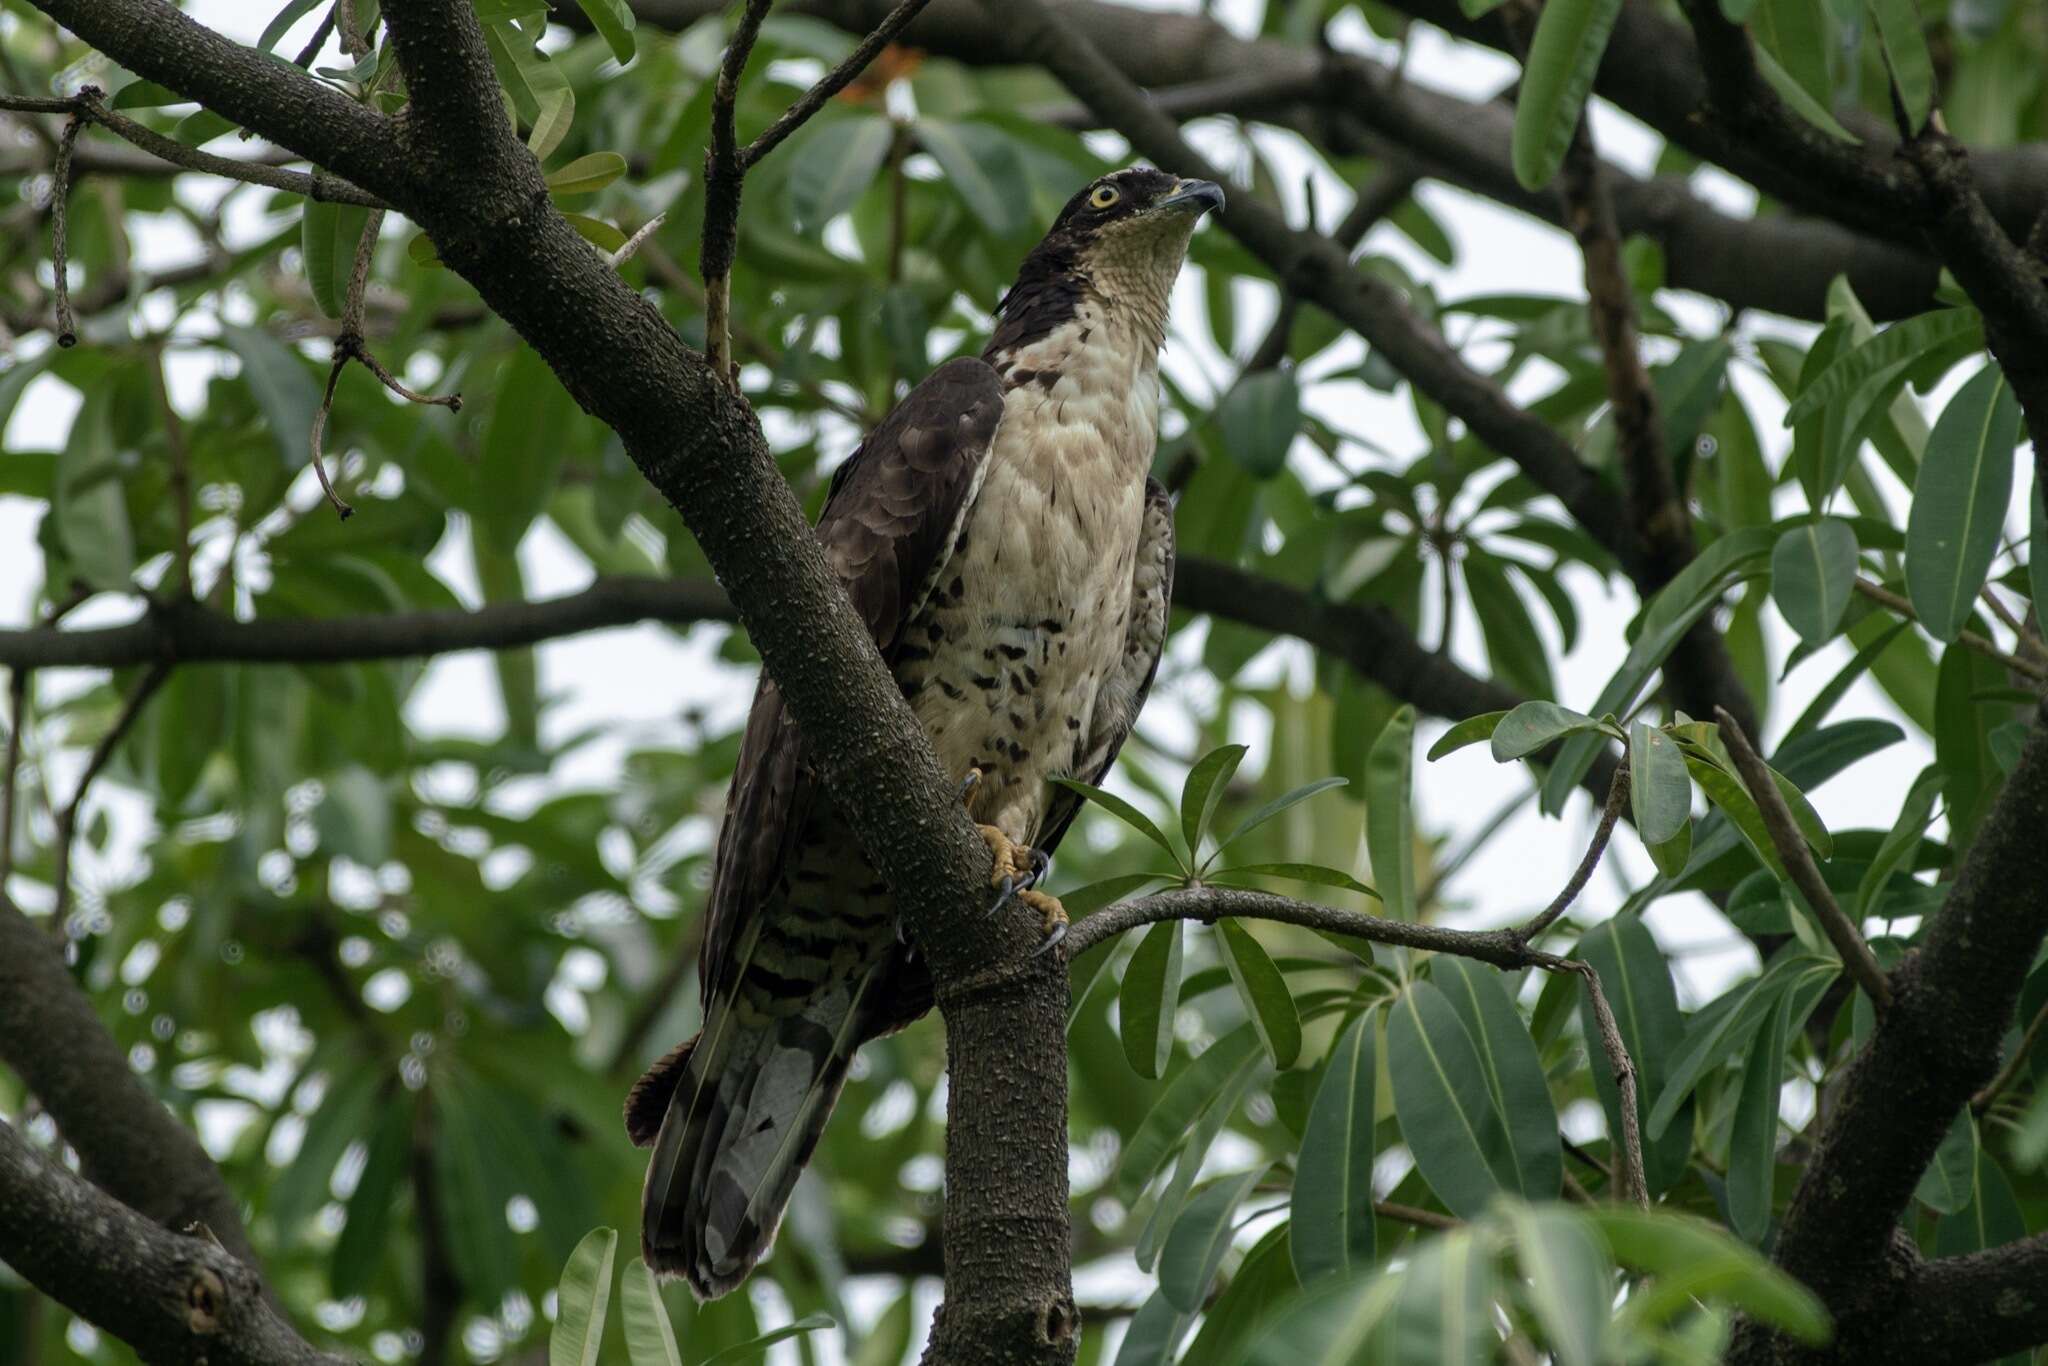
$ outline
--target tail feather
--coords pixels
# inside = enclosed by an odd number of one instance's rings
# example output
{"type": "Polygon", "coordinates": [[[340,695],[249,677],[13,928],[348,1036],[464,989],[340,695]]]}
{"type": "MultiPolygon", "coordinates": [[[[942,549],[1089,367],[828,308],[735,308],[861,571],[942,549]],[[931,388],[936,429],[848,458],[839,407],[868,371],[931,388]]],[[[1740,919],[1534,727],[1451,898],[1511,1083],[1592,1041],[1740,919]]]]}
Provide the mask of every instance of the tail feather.
{"type": "Polygon", "coordinates": [[[730,1000],[715,1007],[702,1035],[663,1058],[636,1087],[627,1107],[629,1132],[652,1117],[651,1104],[667,1091],[643,1195],[643,1256],[651,1270],[685,1276],[701,1299],[717,1298],[737,1285],[769,1249],[799,1174],[812,1155],[863,1035],[859,1027],[866,977],[810,1000],[801,1014],[741,1021],[730,1000]]]}

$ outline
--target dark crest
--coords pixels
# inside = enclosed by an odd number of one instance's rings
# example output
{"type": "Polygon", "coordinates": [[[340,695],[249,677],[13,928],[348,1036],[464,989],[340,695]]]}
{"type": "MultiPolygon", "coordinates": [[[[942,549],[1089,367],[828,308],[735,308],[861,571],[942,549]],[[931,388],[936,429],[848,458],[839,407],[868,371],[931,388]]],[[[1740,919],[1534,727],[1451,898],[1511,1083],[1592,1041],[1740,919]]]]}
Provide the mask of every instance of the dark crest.
{"type": "Polygon", "coordinates": [[[1031,344],[1074,315],[1085,280],[1080,263],[1088,246],[1107,225],[1143,212],[1173,191],[1178,178],[1157,168],[1135,166],[1101,177],[1078,191],[1065,205],[1039,244],[1028,254],[1020,266],[1016,281],[997,307],[1000,322],[983,355],[992,357],[1003,351],[1031,344]]]}

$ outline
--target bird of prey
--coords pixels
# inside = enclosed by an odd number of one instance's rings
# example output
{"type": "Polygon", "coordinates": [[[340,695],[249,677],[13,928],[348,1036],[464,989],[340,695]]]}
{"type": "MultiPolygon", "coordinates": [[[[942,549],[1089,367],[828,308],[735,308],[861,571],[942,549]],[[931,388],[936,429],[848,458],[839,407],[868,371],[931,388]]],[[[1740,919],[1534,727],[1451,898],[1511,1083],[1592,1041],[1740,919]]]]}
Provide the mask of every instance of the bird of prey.
{"type": "MultiPolygon", "coordinates": [[[[837,472],[815,534],[996,857],[997,904],[1019,900],[1041,915],[1049,943],[1065,931],[1065,912],[1034,884],[1080,805],[1053,777],[1100,781],[1127,736],[1152,682],[1166,634],[1173,565],[1172,509],[1165,491],[1151,476],[1169,295],[1198,218],[1224,201],[1217,185],[1136,166],[1101,178],[1075,194],[1022,265],[982,356],[949,360],[910,391],[837,472]]],[[[819,781],[773,681],[763,678],[751,709],[718,842],[700,968],[704,1029],[653,1065],[627,1098],[626,1127],[636,1145],[654,1144],[643,1196],[643,1257],[655,1272],[684,1276],[703,1299],[732,1290],[764,1255],[862,1043],[905,1026],[932,1006],[930,977],[901,932],[891,894],[819,781]]]]}

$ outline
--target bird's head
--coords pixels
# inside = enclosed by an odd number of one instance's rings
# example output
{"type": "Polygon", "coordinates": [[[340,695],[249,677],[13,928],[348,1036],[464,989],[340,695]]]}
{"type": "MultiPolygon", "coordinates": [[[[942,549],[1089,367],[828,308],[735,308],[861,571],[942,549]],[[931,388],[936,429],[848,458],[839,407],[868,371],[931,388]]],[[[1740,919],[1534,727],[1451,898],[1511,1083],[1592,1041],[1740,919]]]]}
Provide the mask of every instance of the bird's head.
{"type": "Polygon", "coordinates": [[[1111,307],[1133,309],[1148,325],[1163,330],[1167,297],[1184,260],[1193,230],[1204,212],[1222,209],[1225,193],[1212,181],[1184,179],[1151,167],[1133,166],[1099,178],[1077,192],[1063,208],[1042,240],[1026,258],[1002,310],[1013,317],[1018,306],[1049,294],[1068,296],[1082,288],[1111,307]]]}

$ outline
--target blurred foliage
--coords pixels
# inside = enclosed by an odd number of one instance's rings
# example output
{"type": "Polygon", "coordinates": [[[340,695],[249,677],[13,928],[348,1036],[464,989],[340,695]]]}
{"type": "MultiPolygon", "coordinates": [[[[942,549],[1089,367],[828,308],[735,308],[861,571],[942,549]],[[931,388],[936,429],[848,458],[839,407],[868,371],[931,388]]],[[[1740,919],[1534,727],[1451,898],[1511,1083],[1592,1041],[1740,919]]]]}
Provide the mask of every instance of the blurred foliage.
{"type": "MultiPolygon", "coordinates": [[[[1628,249],[1669,444],[1696,514],[1702,557],[1630,623],[1627,659],[1599,695],[1455,728],[1510,761],[1565,736],[1565,757],[1533,777],[1556,812],[1603,742],[1627,747],[1657,876],[1561,932],[1607,981],[1637,1065],[1655,1217],[1555,1204],[1609,1184],[1609,1131],[1619,1103],[1570,977],[1530,981],[1265,925],[1161,926],[1077,961],[1070,1039],[1076,1260],[1150,1289],[1091,1307],[1082,1361],[1229,1363],[1253,1359],[1492,1360],[1504,1335],[1559,1362],[1710,1361],[1735,1308],[1818,1332],[1813,1305],[1758,1260],[1795,1181],[1812,1103],[1871,1024],[1781,868],[1711,726],[1669,712],[1653,687],[1673,642],[1701,619],[1720,628],[1762,711],[1792,668],[1835,672],[1772,752],[1829,885],[1894,958],[1936,909],[2013,756],[2046,656],[2032,617],[2048,561],[2010,521],[2017,417],[1963,302],[1879,331],[1843,284],[1820,332],[1674,305],[1654,245],[1628,249]],[[1642,915],[1662,897],[1715,895],[1735,929],[1784,941],[1757,974],[1689,1010],[1642,915]],[[1888,829],[1825,831],[1800,796],[1908,733],[1935,755],[1888,829]],[[1887,716],[1836,715],[1863,677],[1890,700],[1887,716]]],[[[85,821],[64,933],[78,977],[150,1086],[215,1149],[282,1300],[309,1333],[381,1362],[419,1352],[430,1222],[461,1292],[457,1356],[539,1361],[558,1305],[579,1302],[587,1335],[613,1253],[591,1227],[631,1223],[642,1170],[617,1118],[625,1084],[696,1022],[694,945],[738,708],[683,713],[665,728],[556,726],[533,650],[494,657],[496,734],[444,735],[414,709],[426,663],[179,667],[116,749],[85,821]],[[565,1262],[582,1288],[550,1300],[565,1262]]],[[[404,222],[385,224],[366,294],[368,346],[415,387],[465,396],[461,413],[397,402],[358,366],[341,375],[326,450],[354,520],[336,521],[307,470],[307,439],[364,215],[198,176],[89,175],[71,197],[72,288],[85,312],[76,349],[25,339],[0,372],[0,422],[32,438],[0,455],[0,495],[38,510],[39,614],[194,592],[238,618],[319,620],[521,598],[536,529],[549,528],[594,574],[708,575],[707,563],[620,450],[404,222]]],[[[1301,311],[1277,368],[1252,372],[1271,276],[1226,235],[1197,236],[1168,376],[1159,469],[1183,474],[1179,544],[1338,601],[1377,604],[1476,671],[1551,703],[1565,655],[1613,614],[1614,559],[1510,466],[1318,313],[1301,311]],[[1346,425],[1368,394],[1404,404],[1417,439],[1346,425]]],[[[733,300],[744,379],[790,480],[815,511],[832,467],[911,380],[980,342],[1022,250],[1107,150],[1032,113],[1060,96],[1042,74],[971,68],[898,51],[749,176],[733,300]]],[[[1182,621],[1157,704],[1179,723],[1146,727],[1118,769],[1118,793],[1061,851],[1059,888],[1076,912],[1187,878],[1265,886],[1357,909],[1439,916],[1461,859],[1413,809],[1415,716],[1338,660],[1277,652],[1249,626],[1182,621]]],[[[931,1021],[864,1052],[771,1261],[746,1292],[702,1308],[659,1291],[688,1362],[823,1314],[849,1329],[791,1337],[782,1358],[887,1366],[920,1344],[939,1226],[943,1040],[931,1021]]],[[[667,215],[623,271],[694,345],[703,339],[695,260],[717,17],[675,35],[631,27],[618,0],[581,0],[595,33],[545,32],[540,0],[480,0],[512,111],[584,233],[603,248],[667,215]]],[[[1406,203],[1358,262],[1392,281],[1611,477],[1615,438],[1584,303],[1547,292],[1448,299],[1400,262],[1454,261],[1464,244],[1429,200],[1406,203]]],[[[1907,1222],[1929,1251],[1966,1251],[2048,1226],[2048,1054],[2034,1052],[1982,1115],[1961,1115],[1907,1222]]],[[[11,895],[48,916],[58,814],[140,671],[36,677],[24,718],[11,895]]],[[[1962,0],[1925,9],[1949,126],[1983,146],[2040,135],[2043,30],[2026,4],[1962,0]]],[[[1750,9],[1784,78],[1818,111],[1886,107],[1878,48],[1919,70],[1891,6],[1762,0],[1750,9]]],[[[261,151],[216,117],[131,78],[7,7],[0,39],[24,89],[100,84],[132,118],[234,156],[261,151]]],[[[773,15],[739,105],[742,132],[762,127],[851,39],[811,19],[773,15]]],[[[45,169],[10,163],[5,309],[25,334],[46,312],[45,169]]],[[[1303,164],[1356,185],[1374,169],[1212,119],[1204,130],[1251,194],[1275,202],[1303,164]]],[[[46,1360],[124,1356],[0,1275],[0,1320],[46,1360]]],[[[1551,0],[1539,60],[1598,60],[1599,7],[1551,0]]],[[[1540,180],[1577,76],[1547,71],[1516,164],[1540,180]]],[[[401,101],[384,49],[355,64],[327,48],[314,70],[384,108],[401,101]]],[[[663,1349],[645,1285],[626,1267],[620,1315],[635,1363],[663,1349]]],[[[1264,27],[1300,41],[1344,6],[1272,3],[1264,27]]],[[[316,16],[294,2],[263,41],[288,58],[316,16]]],[[[684,633],[748,667],[745,639],[707,624],[684,633]]],[[[2048,969],[2036,967],[2013,1028],[2048,1004],[2048,969]]],[[[0,1074],[0,1110],[20,1116],[30,1099],[0,1074]]]]}

